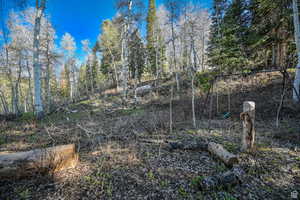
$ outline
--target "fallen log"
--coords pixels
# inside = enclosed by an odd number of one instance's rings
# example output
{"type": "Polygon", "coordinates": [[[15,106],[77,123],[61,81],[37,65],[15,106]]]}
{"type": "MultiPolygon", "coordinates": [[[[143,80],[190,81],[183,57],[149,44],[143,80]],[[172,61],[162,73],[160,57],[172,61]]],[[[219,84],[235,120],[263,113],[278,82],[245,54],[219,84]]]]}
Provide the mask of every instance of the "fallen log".
{"type": "Polygon", "coordinates": [[[222,145],[212,142],[206,143],[208,142],[203,141],[191,140],[187,141],[171,142],[166,141],[167,146],[166,146],[168,150],[178,150],[197,151],[207,151],[219,159],[223,162],[228,166],[233,166],[233,165],[238,163],[238,157],[235,155],[227,151],[222,145]]]}
{"type": "Polygon", "coordinates": [[[206,142],[201,141],[197,141],[193,140],[194,141],[190,141],[172,142],[166,141],[167,147],[170,150],[178,150],[195,151],[207,151],[208,149],[208,143],[206,142]]]}
{"type": "Polygon", "coordinates": [[[224,149],[222,145],[212,142],[211,141],[208,145],[208,151],[217,157],[221,160],[227,165],[229,166],[233,166],[233,165],[238,163],[238,157],[235,155],[229,152],[225,149],[224,149]]]}
{"type": "Polygon", "coordinates": [[[63,170],[67,169],[74,168],[78,162],[78,155],[75,151],[75,144],[66,145],[53,147],[42,149],[33,150],[25,152],[12,153],[0,154],[0,179],[11,178],[15,178],[28,177],[33,176],[37,174],[43,174],[52,173],[63,170]]]}
{"type": "Polygon", "coordinates": [[[144,85],[146,86],[142,86],[135,89],[135,94],[136,96],[140,95],[144,95],[146,93],[150,92],[152,90],[152,86],[150,85],[144,85]]]}
{"type": "Polygon", "coordinates": [[[243,181],[243,177],[245,173],[241,168],[240,168],[237,167],[224,173],[222,173],[215,175],[207,177],[206,177],[200,181],[199,185],[200,189],[206,191],[215,189],[219,188],[226,189],[234,186],[239,184],[243,181]]]}

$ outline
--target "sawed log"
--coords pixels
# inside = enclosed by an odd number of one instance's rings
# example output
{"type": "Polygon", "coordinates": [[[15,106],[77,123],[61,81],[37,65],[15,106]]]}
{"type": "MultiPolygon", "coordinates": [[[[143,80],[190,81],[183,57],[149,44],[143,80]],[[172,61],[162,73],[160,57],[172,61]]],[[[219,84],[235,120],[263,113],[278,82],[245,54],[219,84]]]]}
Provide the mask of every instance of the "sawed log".
{"type": "Polygon", "coordinates": [[[235,155],[229,152],[220,144],[219,144],[212,142],[206,143],[208,142],[201,141],[197,141],[193,140],[195,141],[191,141],[171,142],[166,142],[167,144],[167,148],[170,150],[174,150],[178,149],[181,150],[200,151],[207,151],[211,153],[214,156],[219,159],[223,162],[228,166],[233,166],[233,165],[238,163],[238,157],[235,155]]]}
{"type": "Polygon", "coordinates": [[[58,146],[42,149],[33,150],[25,152],[10,153],[0,154],[0,179],[7,178],[14,178],[12,177],[18,178],[26,176],[33,176],[39,173],[46,173],[55,172],[75,167],[78,162],[78,155],[75,150],[75,144],[66,145],[58,146]]]}

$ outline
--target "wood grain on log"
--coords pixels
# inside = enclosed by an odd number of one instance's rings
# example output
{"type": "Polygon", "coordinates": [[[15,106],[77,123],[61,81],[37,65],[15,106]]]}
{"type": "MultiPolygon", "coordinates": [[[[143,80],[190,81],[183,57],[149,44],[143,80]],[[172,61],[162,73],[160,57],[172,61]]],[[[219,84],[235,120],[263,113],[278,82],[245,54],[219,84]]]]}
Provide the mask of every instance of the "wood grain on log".
{"type": "Polygon", "coordinates": [[[222,145],[212,142],[211,141],[208,145],[208,151],[217,157],[227,165],[229,166],[233,166],[233,165],[238,163],[238,157],[235,155],[229,152],[225,149],[224,149],[222,145]]]}
{"type": "Polygon", "coordinates": [[[57,146],[44,149],[30,150],[32,151],[13,153],[9,153],[0,155],[0,178],[11,178],[13,177],[18,178],[26,176],[32,176],[38,173],[44,173],[55,172],[60,171],[65,169],[74,168],[78,162],[78,155],[75,151],[75,147],[74,143],[69,145],[57,146]]]}

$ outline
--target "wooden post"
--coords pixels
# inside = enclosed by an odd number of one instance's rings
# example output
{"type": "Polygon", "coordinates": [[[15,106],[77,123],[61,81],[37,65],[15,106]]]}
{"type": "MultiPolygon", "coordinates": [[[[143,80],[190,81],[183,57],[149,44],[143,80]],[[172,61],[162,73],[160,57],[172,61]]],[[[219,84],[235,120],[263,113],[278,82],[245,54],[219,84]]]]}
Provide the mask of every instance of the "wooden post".
{"type": "Polygon", "coordinates": [[[243,111],[240,115],[240,117],[243,123],[243,127],[242,144],[241,151],[245,151],[252,150],[254,145],[255,137],[255,128],[254,124],[255,120],[255,102],[247,101],[243,103],[243,111]]]}

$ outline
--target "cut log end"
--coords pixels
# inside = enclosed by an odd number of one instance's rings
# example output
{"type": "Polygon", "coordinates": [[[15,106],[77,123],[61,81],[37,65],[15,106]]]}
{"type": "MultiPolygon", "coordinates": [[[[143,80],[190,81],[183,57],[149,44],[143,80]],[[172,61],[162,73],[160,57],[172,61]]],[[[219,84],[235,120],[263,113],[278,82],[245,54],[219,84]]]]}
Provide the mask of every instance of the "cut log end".
{"type": "Polygon", "coordinates": [[[18,178],[32,176],[39,174],[52,173],[60,171],[67,169],[74,168],[77,164],[79,159],[78,155],[75,150],[75,144],[67,145],[53,147],[44,149],[40,149],[24,152],[4,154],[0,155],[0,178],[4,179],[13,178],[18,178]]]}
{"type": "Polygon", "coordinates": [[[208,151],[214,155],[222,161],[228,166],[234,166],[232,165],[238,164],[239,161],[237,156],[229,152],[225,149],[224,149],[222,145],[212,142],[211,141],[208,145],[208,151]]]}

